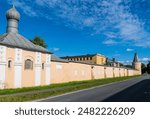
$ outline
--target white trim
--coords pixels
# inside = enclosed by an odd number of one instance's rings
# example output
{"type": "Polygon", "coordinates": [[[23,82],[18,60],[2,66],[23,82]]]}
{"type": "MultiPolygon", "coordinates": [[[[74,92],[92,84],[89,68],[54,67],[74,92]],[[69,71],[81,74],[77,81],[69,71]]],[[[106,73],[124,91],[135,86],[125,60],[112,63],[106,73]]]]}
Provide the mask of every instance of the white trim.
{"type": "Polygon", "coordinates": [[[48,66],[46,66],[46,85],[49,85],[51,83],[50,80],[51,79],[50,74],[51,73],[50,70],[50,65],[48,66]]]}
{"type": "Polygon", "coordinates": [[[15,48],[15,57],[14,70],[14,84],[15,88],[21,88],[22,84],[22,49],[15,48]]]}
{"type": "Polygon", "coordinates": [[[51,79],[51,74],[50,76],[51,73],[50,68],[51,70],[50,65],[51,59],[51,55],[50,54],[46,54],[46,65],[45,63],[46,71],[46,85],[48,85],[52,82],[50,81],[51,79]]]}
{"type": "Polygon", "coordinates": [[[1,83],[5,83],[6,77],[6,46],[4,46],[0,45],[0,81],[1,83]]]}
{"type": "Polygon", "coordinates": [[[6,65],[6,62],[0,62],[0,65],[6,65]]]}
{"type": "Polygon", "coordinates": [[[36,52],[35,60],[35,64],[41,64],[41,53],[40,52],[36,52]]]}
{"type": "Polygon", "coordinates": [[[51,59],[51,55],[50,54],[46,54],[46,64],[50,64],[51,59]]]}
{"type": "Polygon", "coordinates": [[[35,55],[35,86],[40,86],[41,84],[41,61],[42,57],[41,59],[41,53],[40,52],[36,52],[35,55]]]}
{"type": "Polygon", "coordinates": [[[35,86],[40,86],[41,84],[41,67],[40,66],[36,66],[35,69],[35,86]]]}
{"type": "Polygon", "coordinates": [[[62,69],[62,65],[60,64],[56,64],[56,68],[57,70],[61,70],[62,69]]]}
{"type": "Polygon", "coordinates": [[[14,74],[15,72],[14,79],[15,80],[14,82],[15,84],[14,83],[15,87],[16,88],[20,88],[22,83],[21,84],[22,80],[22,66],[20,65],[15,65],[14,68],[14,74]]]}
{"type": "Polygon", "coordinates": [[[22,49],[15,48],[15,63],[22,63],[22,49]]]}
{"type": "Polygon", "coordinates": [[[0,44],[0,62],[6,62],[6,46],[1,46],[0,44]]]}
{"type": "Polygon", "coordinates": [[[0,81],[4,83],[5,82],[6,74],[6,65],[1,65],[0,63],[0,81]]]}

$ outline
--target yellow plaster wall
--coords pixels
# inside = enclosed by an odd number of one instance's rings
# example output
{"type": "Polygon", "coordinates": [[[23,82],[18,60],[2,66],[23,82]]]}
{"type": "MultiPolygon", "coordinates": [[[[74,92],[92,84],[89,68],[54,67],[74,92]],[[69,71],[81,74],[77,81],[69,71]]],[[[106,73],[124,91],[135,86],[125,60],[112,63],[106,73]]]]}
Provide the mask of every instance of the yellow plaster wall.
{"type": "Polygon", "coordinates": [[[22,54],[23,60],[23,66],[22,70],[23,74],[22,77],[22,87],[28,87],[35,86],[35,52],[27,51],[23,50],[22,54]],[[24,64],[25,60],[28,60],[26,59],[31,59],[33,62],[33,69],[31,70],[27,70],[25,69],[25,65],[24,64]]]}
{"type": "Polygon", "coordinates": [[[6,88],[14,88],[14,64],[15,50],[12,48],[7,47],[6,50],[6,81],[5,79],[6,88]],[[8,68],[8,61],[11,60],[12,62],[12,67],[10,68],[8,68]]]}
{"type": "Polygon", "coordinates": [[[52,83],[59,83],[66,82],[75,81],[86,80],[91,79],[91,66],[89,65],[87,65],[79,63],[70,63],[72,62],[68,63],[56,62],[52,62],[51,65],[51,79],[52,83]],[[60,67],[61,65],[61,69],[60,67]]]}
{"type": "Polygon", "coordinates": [[[104,78],[104,67],[102,66],[94,66],[93,71],[93,73],[94,79],[103,78],[104,78]]]}
{"type": "Polygon", "coordinates": [[[113,76],[113,67],[106,67],[106,78],[114,77],[113,76]]]}
{"type": "Polygon", "coordinates": [[[96,64],[106,64],[106,58],[103,56],[97,55],[95,56],[96,62],[96,64]]]}
{"type": "Polygon", "coordinates": [[[139,71],[134,70],[130,70],[124,69],[126,68],[111,67],[107,67],[95,65],[91,65],[85,64],[69,62],[71,63],[54,62],[51,62],[51,77],[52,83],[60,83],[74,81],[90,80],[95,79],[109,78],[114,77],[120,77],[127,76],[127,73],[129,77],[130,76],[137,75],[139,74],[139,71]],[[61,65],[62,67],[62,69],[58,69],[57,70],[56,65],[61,65]],[[93,67],[93,68],[90,67],[94,66],[93,67]],[[106,78],[105,76],[106,74],[106,78]],[[128,73],[127,72],[128,70],[128,73]]]}
{"type": "MultiPolygon", "coordinates": [[[[131,76],[140,74],[140,71],[134,70],[128,70],[124,68],[112,67],[97,65],[92,65],[80,63],[71,62],[67,63],[59,62],[51,62],[51,73],[50,71],[51,79],[51,83],[60,83],[74,81],[78,81],[94,79],[98,79],[115,77],[124,76],[131,76]]],[[[23,50],[22,53],[22,59],[23,63],[22,70],[22,87],[30,87],[35,86],[35,64],[36,52],[26,51],[28,50],[23,50]],[[24,63],[26,59],[31,59],[33,62],[33,69],[31,70],[25,70],[24,65],[24,63]]],[[[11,48],[7,48],[6,53],[6,78],[5,82],[6,84],[6,88],[15,88],[14,85],[14,65],[15,53],[15,49],[11,48]],[[11,59],[13,64],[11,69],[8,69],[8,60],[11,59]]],[[[46,76],[46,69],[41,67],[41,85],[46,85],[46,80],[45,82],[46,76]]],[[[46,59],[46,54],[42,53],[41,55],[42,60],[41,60],[45,65],[46,59]]]]}

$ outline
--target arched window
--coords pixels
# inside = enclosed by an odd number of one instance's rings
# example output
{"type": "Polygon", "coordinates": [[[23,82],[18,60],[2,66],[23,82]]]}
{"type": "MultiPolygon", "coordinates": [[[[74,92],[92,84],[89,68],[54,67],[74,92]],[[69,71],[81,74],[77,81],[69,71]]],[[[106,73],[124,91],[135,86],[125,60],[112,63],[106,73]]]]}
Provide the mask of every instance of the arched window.
{"type": "Polygon", "coordinates": [[[42,68],[44,71],[44,63],[42,63],[42,68]]]}
{"type": "Polygon", "coordinates": [[[10,60],[8,60],[8,68],[12,68],[12,61],[10,60]]]}
{"type": "Polygon", "coordinates": [[[27,69],[33,69],[33,61],[29,59],[28,58],[25,62],[25,69],[29,70],[27,69]]]}

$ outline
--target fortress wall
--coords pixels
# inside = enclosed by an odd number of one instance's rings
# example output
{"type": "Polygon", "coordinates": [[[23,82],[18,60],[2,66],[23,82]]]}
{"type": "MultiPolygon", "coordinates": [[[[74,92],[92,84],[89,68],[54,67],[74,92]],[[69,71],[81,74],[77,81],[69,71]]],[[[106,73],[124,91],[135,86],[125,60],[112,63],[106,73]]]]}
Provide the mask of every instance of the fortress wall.
{"type": "Polygon", "coordinates": [[[119,77],[119,68],[114,68],[114,77],[119,77]]]}
{"type": "Polygon", "coordinates": [[[56,62],[52,62],[51,65],[51,83],[61,83],[65,82],[78,81],[91,79],[92,75],[91,77],[91,66],[89,65],[87,65],[79,63],[70,63],[72,62],[68,63],[56,62]]]}
{"type": "Polygon", "coordinates": [[[105,70],[106,74],[106,78],[109,78],[114,77],[113,74],[113,67],[105,67],[106,69],[105,70]]]}
{"type": "Polygon", "coordinates": [[[87,65],[79,63],[69,63],[70,66],[69,67],[68,71],[70,75],[70,81],[79,81],[83,80],[92,79],[92,76],[91,65],[87,65]]]}
{"type": "Polygon", "coordinates": [[[51,62],[51,83],[58,83],[67,82],[66,78],[67,79],[69,80],[71,78],[67,75],[70,74],[65,72],[69,72],[66,70],[69,69],[68,64],[69,63],[55,62],[51,62]]]}
{"type": "Polygon", "coordinates": [[[128,76],[133,76],[134,74],[135,71],[136,73],[136,70],[128,70],[128,76]]]}
{"type": "Polygon", "coordinates": [[[135,73],[132,75],[140,75],[141,73],[141,72],[137,70],[133,72],[135,73]]]}
{"type": "Polygon", "coordinates": [[[138,75],[139,73],[139,71],[130,69],[114,67],[103,66],[93,65],[86,64],[80,63],[68,62],[70,63],[56,62],[51,62],[51,83],[59,83],[75,81],[89,80],[94,79],[101,79],[105,78],[118,77],[129,76],[138,75]]]}
{"type": "Polygon", "coordinates": [[[125,76],[128,76],[128,71],[129,70],[125,69],[125,76]]]}
{"type": "Polygon", "coordinates": [[[121,68],[120,69],[120,75],[121,77],[125,76],[125,69],[121,68]]]}
{"type": "Polygon", "coordinates": [[[105,75],[104,71],[104,67],[102,66],[94,66],[93,71],[92,69],[93,73],[93,79],[104,78],[104,73],[105,75]]]}

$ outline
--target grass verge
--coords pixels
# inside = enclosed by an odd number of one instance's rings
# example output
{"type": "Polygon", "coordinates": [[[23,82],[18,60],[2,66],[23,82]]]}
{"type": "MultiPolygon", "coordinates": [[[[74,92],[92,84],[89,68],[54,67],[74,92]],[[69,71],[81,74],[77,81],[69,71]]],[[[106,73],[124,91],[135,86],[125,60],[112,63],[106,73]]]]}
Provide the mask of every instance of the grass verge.
{"type": "Polygon", "coordinates": [[[132,76],[128,77],[124,77],[112,78],[103,79],[91,80],[81,81],[77,81],[66,83],[57,84],[53,84],[46,86],[30,87],[26,88],[10,89],[0,90],[0,102],[16,102],[29,101],[44,98],[51,96],[53,96],[66,93],[69,92],[75,91],[79,90],[93,87],[98,86],[115,82],[117,82],[133,78],[138,77],[136,76],[132,76]]]}

